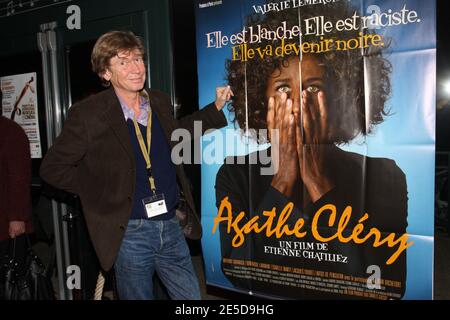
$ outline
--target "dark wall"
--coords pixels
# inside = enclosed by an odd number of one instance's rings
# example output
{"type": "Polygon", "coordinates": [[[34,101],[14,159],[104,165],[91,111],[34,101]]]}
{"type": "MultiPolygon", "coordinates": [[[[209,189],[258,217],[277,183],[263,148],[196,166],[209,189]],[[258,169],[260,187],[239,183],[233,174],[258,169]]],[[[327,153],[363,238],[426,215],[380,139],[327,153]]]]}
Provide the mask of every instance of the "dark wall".
{"type": "Polygon", "coordinates": [[[133,14],[144,15],[144,37],[149,41],[149,48],[148,52],[151,74],[151,85],[168,93],[172,91],[172,60],[170,42],[170,17],[169,0],[135,0],[131,1],[115,0],[74,0],[70,2],[8,17],[0,18],[0,57],[35,51],[37,51],[36,34],[40,31],[39,24],[56,21],[61,32],[65,32],[64,39],[72,44],[96,39],[100,34],[111,30],[110,25],[111,21],[120,26],[120,29],[126,29],[127,25],[135,23],[133,14]],[[66,21],[69,16],[66,12],[68,5],[78,5],[81,10],[81,30],[67,30],[66,21]],[[88,33],[90,38],[85,38],[88,33]]]}
{"type": "Polygon", "coordinates": [[[194,0],[172,0],[172,19],[171,19],[173,31],[172,38],[174,57],[174,71],[175,85],[178,99],[178,103],[182,106],[178,114],[182,116],[198,110],[198,91],[197,67],[196,44],[194,0]]]}
{"type": "MultiPolygon", "coordinates": [[[[196,111],[199,109],[198,100],[197,58],[196,53],[195,19],[194,0],[171,0],[172,24],[172,35],[174,70],[174,83],[176,95],[176,101],[178,105],[177,117],[179,118],[196,111]]],[[[199,213],[201,208],[201,176],[200,165],[190,164],[192,165],[185,165],[186,172],[191,182],[193,190],[193,194],[196,207],[199,213]]],[[[190,242],[191,253],[195,254],[200,251],[200,241],[195,242],[190,242]]]]}
{"type": "Polygon", "coordinates": [[[450,2],[447,0],[438,0],[437,17],[437,37],[438,41],[437,60],[437,86],[438,108],[436,116],[436,147],[437,151],[450,152],[450,93],[445,92],[444,87],[444,83],[450,83],[450,37],[449,22],[450,2]]]}

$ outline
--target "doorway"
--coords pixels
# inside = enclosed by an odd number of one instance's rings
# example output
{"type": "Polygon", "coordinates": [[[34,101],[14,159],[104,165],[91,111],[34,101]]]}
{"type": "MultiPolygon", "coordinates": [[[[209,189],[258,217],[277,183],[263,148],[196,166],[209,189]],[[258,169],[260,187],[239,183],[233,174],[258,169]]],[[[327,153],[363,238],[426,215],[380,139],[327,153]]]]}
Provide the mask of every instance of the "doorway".
{"type": "Polygon", "coordinates": [[[167,1],[155,1],[137,0],[130,2],[101,0],[97,1],[77,0],[69,0],[42,6],[46,1],[36,2],[33,10],[25,10],[13,1],[8,2],[8,8],[2,8],[6,3],[0,2],[0,39],[2,46],[0,53],[0,77],[21,75],[28,73],[36,73],[37,111],[42,155],[32,160],[32,176],[33,217],[36,230],[36,245],[40,247],[41,257],[49,268],[54,268],[56,298],[61,299],[91,299],[98,270],[98,263],[87,232],[79,201],[75,196],[51,188],[40,179],[39,169],[46,152],[60,132],[69,109],[72,104],[103,89],[97,76],[90,69],[90,53],[96,39],[103,33],[113,30],[129,30],[142,38],[148,53],[147,67],[150,86],[172,94],[172,74],[170,37],[169,8],[167,1]],[[81,288],[74,288],[67,286],[68,267],[75,264],[80,266],[83,271],[81,275],[81,288]],[[81,29],[68,29],[66,22],[69,16],[66,9],[73,5],[78,6],[81,14],[81,29]],[[158,46],[150,47],[149,42],[158,43],[158,46]],[[8,9],[8,15],[4,14],[4,10],[8,9]]]}

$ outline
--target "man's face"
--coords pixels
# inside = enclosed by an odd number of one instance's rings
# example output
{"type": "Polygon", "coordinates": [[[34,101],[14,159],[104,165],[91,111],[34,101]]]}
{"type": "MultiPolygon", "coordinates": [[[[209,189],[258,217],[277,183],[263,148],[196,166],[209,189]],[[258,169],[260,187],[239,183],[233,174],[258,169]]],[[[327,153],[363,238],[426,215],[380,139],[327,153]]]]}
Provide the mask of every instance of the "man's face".
{"type": "Polygon", "coordinates": [[[142,53],[139,50],[135,49],[130,51],[121,51],[114,57],[110,61],[110,65],[102,77],[106,80],[110,81],[116,91],[123,94],[136,93],[140,91],[144,86],[146,77],[145,72],[145,66],[142,53]]]}
{"type": "Polygon", "coordinates": [[[301,99],[301,91],[306,90],[316,96],[319,90],[325,90],[325,67],[319,64],[319,60],[313,55],[304,55],[301,64],[298,57],[293,57],[287,60],[280,68],[275,70],[270,76],[267,82],[266,95],[267,99],[270,97],[275,97],[285,92],[290,99],[297,101],[301,99]]]}

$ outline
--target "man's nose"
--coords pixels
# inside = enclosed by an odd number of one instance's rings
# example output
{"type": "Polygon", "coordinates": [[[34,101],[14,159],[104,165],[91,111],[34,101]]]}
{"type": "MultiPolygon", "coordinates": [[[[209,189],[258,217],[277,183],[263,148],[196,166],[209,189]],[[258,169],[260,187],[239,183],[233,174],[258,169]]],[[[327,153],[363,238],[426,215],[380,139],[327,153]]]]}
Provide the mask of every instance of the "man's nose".
{"type": "Polygon", "coordinates": [[[134,73],[138,73],[142,72],[140,65],[141,64],[137,61],[132,61],[131,64],[130,71],[134,73]]]}

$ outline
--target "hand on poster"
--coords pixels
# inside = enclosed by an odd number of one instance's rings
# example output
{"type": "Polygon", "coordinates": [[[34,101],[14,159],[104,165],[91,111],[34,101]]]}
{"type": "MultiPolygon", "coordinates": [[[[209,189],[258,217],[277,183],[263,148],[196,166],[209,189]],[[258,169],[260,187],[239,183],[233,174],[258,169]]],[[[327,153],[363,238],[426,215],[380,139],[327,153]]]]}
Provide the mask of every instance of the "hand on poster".
{"type": "Polygon", "coordinates": [[[311,93],[304,89],[302,93],[302,104],[299,98],[292,100],[287,98],[286,92],[269,98],[268,104],[267,121],[272,147],[272,159],[275,163],[275,167],[279,169],[272,179],[272,186],[288,197],[291,196],[299,174],[308,192],[311,201],[315,202],[332,189],[334,184],[331,179],[326,173],[326,159],[325,155],[326,145],[330,140],[328,126],[328,113],[325,95],[322,91],[311,93]]]}
{"type": "Polygon", "coordinates": [[[293,109],[295,121],[296,141],[297,154],[299,161],[300,172],[302,180],[308,192],[312,202],[316,202],[325,194],[333,188],[334,184],[327,173],[326,144],[330,142],[330,135],[328,127],[328,108],[325,94],[322,90],[316,93],[312,93],[307,90],[303,90],[301,107],[299,100],[295,100],[293,109]]]}
{"type": "Polygon", "coordinates": [[[232,96],[234,96],[233,92],[231,90],[230,86],[225,86],[227,87],[217,87],[216,90],[216,97],[215,104],[217,108],[219,111],[223,108],[226,103],[226,102],[230,100],[232,96]]]}
{"type": "Polygon", "coordinates": [[[268,102],[267,123],[272,145],[272,160],[275,162],[273,167],[278,168],[272,180],[271,185],[276,189],[288,197],[292,196],[294,185],[297,180],[299,168],[299,162],[297,157],[296,148],[293,108],[292,100],[287,98],[286,92],[274,97],[270,97],[268,102]]]}

